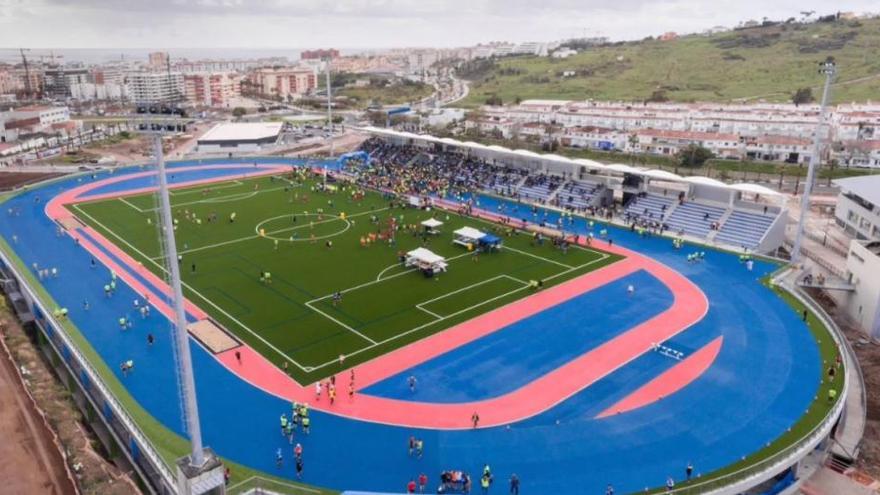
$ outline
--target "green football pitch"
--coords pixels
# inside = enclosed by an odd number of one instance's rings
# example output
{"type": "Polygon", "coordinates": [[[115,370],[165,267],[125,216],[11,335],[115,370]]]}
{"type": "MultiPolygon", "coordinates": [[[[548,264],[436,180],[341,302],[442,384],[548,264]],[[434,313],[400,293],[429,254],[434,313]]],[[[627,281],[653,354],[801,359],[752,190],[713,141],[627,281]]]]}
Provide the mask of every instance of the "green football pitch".
{"type": "MultiPolygon", "coordinates": [[[[496,224],[442,210],[427,211],[391,205],[381,194],[367,191],[361,198],[351,196],[352,186],[332,192],[316,191],[317,182],[313,177],[291,176],[238,180],[174,190],[171,195],[185,296],[212,316],[221,325],[279,366],[286,366],[291,376],[304,385],[340,371],[339,355],[346,355],[345,366],[352,366],[533,293],[528,281],[542,280],[546,288],[616,261],[619,257],[596,250],[572,246],[565,252],[548,242],[538,245],[529,233],[512,233],[496,224]],[[398,254],[422,246],[448,259],[448,271],[430,279],[401,265],[398,254]],[[452,241],[452,232],[465,225],[497,234],[504,240],[501,251],[475,255],[452,241]],[[393,243],[379,240],[364,246],[360,240],[389,229],[392,216],[400,227],[393,243]],[[423,237],[420,228],[406,228],[432,217],[444,222],[440,234],[423,237]],[[271,284],[260,280],[262,272],[271,272],[271,284]],[[342,294],[341,301],[333,301],[336,291],[342,294]]],[[[157,226],[157,198],[153,193],[73,204],[70,211],[164,279],[165,263],[157,226]]]]}

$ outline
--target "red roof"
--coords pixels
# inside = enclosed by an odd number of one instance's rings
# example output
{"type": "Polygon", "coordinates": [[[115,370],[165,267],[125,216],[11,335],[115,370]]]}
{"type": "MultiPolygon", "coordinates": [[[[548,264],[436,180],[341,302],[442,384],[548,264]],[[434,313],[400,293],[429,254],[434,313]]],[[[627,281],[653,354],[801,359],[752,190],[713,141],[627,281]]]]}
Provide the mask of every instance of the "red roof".
{"type": "Polygon", "coordinates": [[[844,146],[848,148],[851,147],[866,150],[880,150],[880,140],[852,140],[844,142],[844,146]]]}
{"type": "Polygon", "coordinates": [[[53,107],[45,105],[33,105],[27,106],[16,108],[15,111],[33,112],[34,111],[43,111],[52,109],[53,107]]]}
{"type": "Polygon", "coordinates": [[[805,146],[810,144],[810,140],[805,138],[800,138],[788,136],[772,135],[767,135],[763,136],[758,136],[754,138],[754,142],[758,144],[779,145],[798,145],[805,146]]]}
{"type": "Polygon", "coordinates": [[[711,133],[707,132],[687,131],[666,130],[654,129],[645,129],[634,132],[640,136],[646,136],[675,139],[697,140],[710,141],[738,141],[739,136],[735,134],[711,133]]]}

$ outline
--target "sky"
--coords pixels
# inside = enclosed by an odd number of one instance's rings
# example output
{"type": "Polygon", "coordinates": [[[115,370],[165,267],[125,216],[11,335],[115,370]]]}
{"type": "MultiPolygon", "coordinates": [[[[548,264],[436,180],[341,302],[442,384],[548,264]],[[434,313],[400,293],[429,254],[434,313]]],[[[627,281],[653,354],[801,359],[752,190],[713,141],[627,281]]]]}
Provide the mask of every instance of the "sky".
{"type": "Polygon", "coordinates": [[[835,11],[880,12],[878,0],[797,0],[392,0],[0,0],[0,48],[211,48],[302,48],[333,47],[350,49],[424,46],[441,47],[469,46],[490,41],[546,41],[588,36],[605,36],[615,40],[635,39],[668,31],[697,32],[717,25],[732,26],[743,20],[782,19],[801,16],[801,10],[827,14],[835,11]]]}

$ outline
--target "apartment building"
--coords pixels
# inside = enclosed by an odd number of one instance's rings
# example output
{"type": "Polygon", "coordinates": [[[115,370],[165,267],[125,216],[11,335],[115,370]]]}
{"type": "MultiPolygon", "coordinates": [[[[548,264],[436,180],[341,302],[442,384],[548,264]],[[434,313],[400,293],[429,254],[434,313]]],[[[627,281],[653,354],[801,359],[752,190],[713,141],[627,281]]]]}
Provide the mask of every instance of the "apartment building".
{"type": "Polygon", "coordinates": [[[0,142],[9,143],[17,140],[22,136],[37,133],[45,133],[66,132],[70,129],[78,127],[78,123],[71,121],[68,106],[40,106],[26,106],[0,113],[0,142]]]}
{"type": "Polygon", "coordinates": [[[259,68],[250,75],[251,80],[261,94],[270,97],[278,97],[285,100],[301,97],[317,88],[317,74],[315,70],[295,67],[284,67],[280,68],[259,68]]]}
{"type": "Polygon", "coordinates": [[[44,91],[49,96],[57,98],[65,98],[71,96],[71,86],[77,84],[90,82],[90,77],[89,70],[84,67],[63,67],[52,68],[44,70],[44,91]]]}
{"type": "MultiPolygon", "coordinates": [[[[683,145],[695,143],[708,147],[718,156],[735,158],[748,157],[752,159],[801,163],[808,161],[819,114],[818,105],[769,104],[667,103],[602,102],[555,100],[527,100],[518,105],[506,107],[484,107],[485,117],[500,121],[510,121],[509,125],[531,123],[560,125],[567,129],[603,129],[639,136],[638,151],[661,154],[673,154],[683,145]]],[[[844,105],[831,109],[824,139],[835,143],[828,152],[841,163],[856,166],[880,166],[880,105],[868,103],[844,105]]]]}
{"type": "Polygon", "coordinates": [[[236,73],[226,72],[216,73],[194,73],[184,74],[184,91],[187,101],[197,106],[228,108],[241,96],[241,86],[242,76],[236,73]]]}
{"type": "Polygon", "coordinates": [[[182,74],[178,72],[133,72],[126,75],[129,97],[136,103],[170,103],[182,101],[184,97],[184,79],[182,74]]]}

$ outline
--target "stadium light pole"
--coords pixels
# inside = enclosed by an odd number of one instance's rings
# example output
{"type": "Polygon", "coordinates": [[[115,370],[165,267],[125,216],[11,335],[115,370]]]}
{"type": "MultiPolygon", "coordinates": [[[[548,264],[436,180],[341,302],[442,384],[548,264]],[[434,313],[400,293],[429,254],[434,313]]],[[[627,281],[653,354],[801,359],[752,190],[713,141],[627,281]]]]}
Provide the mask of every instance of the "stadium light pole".
{"type": "Polygon", "coordinates": [[[203,449],[196,393],[188,335],[187,324],[174,229],[167,178],[163,153],[161,133],[155,133],[155,155],[158,169],[160,205],[163,233],[165,240],[167,266],[170,272],[175,318],[175,328],[174,337],[176,341],[178,357],[177,364],[186,423],[192,446],[189,462],[191,466],[199,468],[205,465],[206,461],[203,449]]]}
{"type": "Polygon", "coordinates": [[[827,116],[827,106],[830,93],[831,83],[836,73],[836,67],[833,58],[829,57],[826,61],[820,63],[819,73],[825,75],[825,80],[818,121],[816,127],[807,176],[801,201],[801,210],[793,248],[791,255],[791,263],[795,264],[801,260],[801,246],[805,228],[805,223],[810,209],[810,197],[818,166],[820,162],[820,154],[822,146],[822,135],[827,116]]]}
{"type": "Polygon", "coordinates": [[[332,158],[334,151],[333,131],[332,108],[332,101],[331,78],[330,72],[331,62],[332,58],[328,57],[325,60],[326,83],[327,97],[327,105],[328,125],[330,138],[329,155],[332,158]]]}

